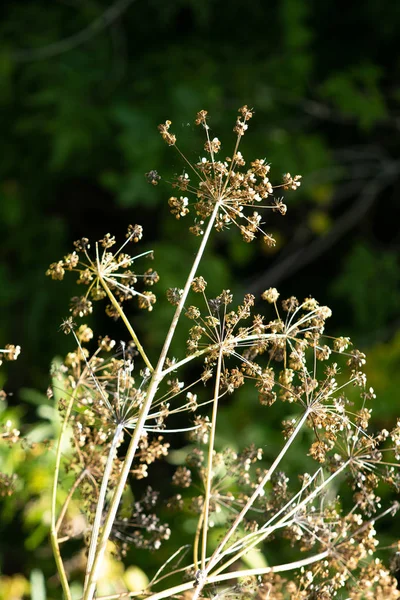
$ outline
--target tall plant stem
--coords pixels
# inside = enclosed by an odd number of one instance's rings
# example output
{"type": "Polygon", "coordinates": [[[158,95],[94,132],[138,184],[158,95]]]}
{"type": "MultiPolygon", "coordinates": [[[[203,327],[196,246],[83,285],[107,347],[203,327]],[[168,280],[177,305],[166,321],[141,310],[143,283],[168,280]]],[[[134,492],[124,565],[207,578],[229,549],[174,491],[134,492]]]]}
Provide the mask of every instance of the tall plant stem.
{"type": "Polygon", "coordinates": [[[204,252],[219,209],[219,203],[216,202],[201,243],[185,285],[181,298],[174,315],[169,329],[156,367],[152,375],[147,391],[146,398],[141,409],[131,441],[128,448],[121,473],[114,492],[98,545],[83,600],[92,600],[95,590],[105,550],[119,506],[120,502],[144,426],[148,413],[162,377],[162,369],[177,325],[193,280],[204,252]]]}
{"type": "Polygon", "coordinates": [[[213,477],[213,457],[215,438],[218,407],[219,392],[221,372],[223,347],[221,343],[218,358],[213,403],[212,417],[210,433],[208,456],[208,461],[206,475],[205,498],[203,512],[203,527],[202,544],[201,569],[204,570],[206,565],[207,543],[208,524],[212,481],[213,477]]]}
{"type": "Polygon", "coordinates": [[[70,397],[69,401],[61,428],[58,440],[56,454],[56,461],[53,481],[51,509],[51,524],[50,535],[53,552],[57,568],[64,594],[66,600],[72,600],[71,594],[66,573],[64,567],[58,541],[58,529],[56,521],[57,493],[58,481],[61,462],[61,454],[63,438],[67,429],[69,420],[77,392],[79,381],[70,397]]]}
{"type": "Polygon", "coordinates": [[[100,273],[98,268],[98,277],[102,285],[110,300],[114,307],[117,311],[124,323],[135,344],[138,351],[142,357],[146,365],[152,373],[154,369],[143,348],[137,336],[125,314],[122,308],[115,297],[104,279],[100,273]]]}
{"type": "Polygon", "coordinates": [[[113,437],[105,466],[98,498],[94,522],[93,523],[92,531],[89,548],[86,572],[85,583],[87,583],[89,574],[93,564],[99,534],[100,530],[103,512],[109,479],[116,452],[118,442],[123,428],[123,424],[118,424],[113,437]]]}

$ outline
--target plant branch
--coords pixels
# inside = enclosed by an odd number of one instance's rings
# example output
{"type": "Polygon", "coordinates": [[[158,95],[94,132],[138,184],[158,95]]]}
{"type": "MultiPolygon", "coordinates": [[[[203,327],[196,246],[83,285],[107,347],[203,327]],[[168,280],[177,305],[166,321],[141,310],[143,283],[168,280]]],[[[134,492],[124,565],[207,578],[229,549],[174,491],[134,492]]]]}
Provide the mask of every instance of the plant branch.
{"type": "Polygon", "coordinates": [[[103,514],[103,510],[110,476],[116,452],[118,442],[123,428],[123,424],[119,423],[115,431],[108,455],[103,475],[96,509],[95,518],[93,524],[88,554],[85,581],[85,587],[93,564],[103,514]]]}
{"type": "Polygon", "coordinates": [[[223,346],[221,343],[218,358],[215,385],[213,404],[212,417],[210,433],[208,456],[208,461],[206,475],[205,497],[204,501],[203,514],[202,552],[201,561],[201,569],[205,570],[206,557],[207,551],[207,542],[208,524],[210,504],[211,490],[213,475],[213,457],[217,417],[220,381],[222,364],[223,346]]]}
{"type": "Polygon", "coordinates": [[[59,435],[56,453],[56,461],[53,482],[51,508],[51,524],[50,535],[53,552],[63,591],[66,600],[72,600],[72,598],[66,573],[64,567],[59,546],[58,537],[58,531],[56,521],[57,491],[58,481],[61,462],[61,451],[63,438],[67,429],[69,420],[77,393],[78,383],[71,395],[66,411],[59,435]]]}
{"type": "Polygon", "coordinates": [[[144,403],[141,409],[131,441],[128,448],[121,473],[112,498],[110,507],[104,525],[101,537],[99,541],[83,600],[92,600],[95,590],[107,542],[109,538],[131,467],[145,423],[148,413],[162,377],[162,369],[177,325],[194,277],[196,273],[217,215],[220,203],[216,202],[213,212],[210,218],[200,246],[190,272],[181,298],[174,315],[161,352],[156,368],[153,372],[144,403]]]}
{"type": "MultiPolygon", "coordinates": [[[[266,539],[274,531],[278,528],[284,527],[288,524],[288,520],[306,505],[310,502],[337,476],[348,466],[349,461],[347,461],[325,481],[316,488],[302,501],[282,517],[278,523],[267,528],[263,534],[239,552],[214,573],[214,575],[219,573],[222,569],[225,569],[254,547],[266,539]]],[[[293,503],[293,500],[289,503],[293,503]]]]}
{"type": "MultiPolygon", "coordinates": [[[[258,576],[271,573],[278,573],[285,572],[301,568],[323,560],[329,556],[329,551],[327,550],[317,554],[300,560],[271,567],[266,567],[234,571],[227,573],[209,577],[208,582],[211,584],[247,576],[258,576]]],[[[192,589],[195,582],[191,581],[148,596],[146,596],[146,600],[162,600],[165,598],[171,598],[176,594],[192,589]]],[[[95,600],[116,600],[129,597],[133,598],[136,596],[145,595],[145,591],[140,592],[122,592],[124,593],[105,596],[100,596],[95,600]]]]}
{"type": "Polygon", "coordinates": [[[146,365],[152,373],[154,370],[150,361],[147,356],[137,336],[125,314],[121,306],[117,300],[108,286],[106,282],[98,270],[97,274],[102,286],[107,294],[110,300],[120,316],[128,330],[136,346],[146,365]]]}
{"type": "Polygon", "coordinates": [[[87,472],[86,468],[81,471],[81,472],[71,488],[62,507],[61,511],[56,523],[55,528],[57,534],[59,530],[67,510],[70,501],[73,495],[83,479],[86,476],[87,472]]]}
{"type": "Polygon", "coordinates": [[[200,514],[195,536],[193,546],[193,562],[195,571],[199,570],[198,569],[198,552],[200,535],[202,528],[204,516],[204,511],[202,510],[201,514],[200,514]]]}
{"type": "Polygon", "coordinates": [[[295,429],[289,438],[271,466],[258,485],[233,523],[213,553],[207,566],[207,573],[211,570],[212,566],[217,562],[219,554],[231,537],[253,504],[256,499],[260,494],[268,481],[270,480],[272,475],[298,434],[309,415],[309,410],[306,410],[304,414],[298,423],[295,429]]]}
{"type": "Polygon", "coordinates": [[[119,0],[110,6],[98,17],[91,22],[88,26],[77,33],[48,45],[37,48],[27,49],[20,49],[13,53],[12,57],[15,61],[22,62],[26,62],[40,60],[53,57],[69,51],[89,41],[95,36],[108,27],[114,22],[127,10],[134,0],[119,0]]]}
{"type": "Polygon", "coordinates": [[[250,497],[221,541],[218,545],[208,562],[207,567],[203,571],[201,580],[193,596],[192,600],[197,600],[203,587],[210,581],[208,575],[213,566],[221,559],[221,551],[232,536],[253,504],[256,499],[259,495],[277,467],[298,434],[309,414],[308,409],[301,418],[292,434],[287,441],[283,448],[250,497]]]}

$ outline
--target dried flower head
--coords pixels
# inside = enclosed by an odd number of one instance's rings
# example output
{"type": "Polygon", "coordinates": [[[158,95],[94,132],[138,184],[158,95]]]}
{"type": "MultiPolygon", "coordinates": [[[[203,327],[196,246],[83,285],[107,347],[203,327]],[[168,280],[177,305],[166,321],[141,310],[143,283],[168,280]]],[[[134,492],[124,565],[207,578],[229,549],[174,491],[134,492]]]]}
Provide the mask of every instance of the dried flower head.
{"type": "MultiPolygon", "coordinates": [[[[140,257],[147,256],[152,257],[152,251],[145,252],[136,257],[132,257],[124,251],[126,246],[130,242],[138,243],[144,234],[141,225],[129,225],[126,240],[122,246],[116,251],[110,251],[116,243],[114,236],[107,234],[95,244],[95,258],[89,255],[90,245],[88,238],[83,238],[74,243],[76,250],[57,263],[53,263],[45,274],[57,280],[63,279],[66,271],[72,271],[78,273],[77,283],[88,288],[85,295],[72,297],[70,305],[70,311],[73,317],[85,317],[93,312],[93,301],[98,301],[108,296],[112,303],[105,308],[108,315],[117,318],[121,315],[118,307],[125,301],[137,296],[139,307],[150,311],[157,298],[149,291],[139,292],[136,288],[136,284],[140,281],[147,286],[152,286],[160,280],[158,274],[150,268],[140,275],[132,270],[135,260],[140,257]]],[[[70,328],[68,320],[63,323],[63,329],[66,333],[70,328]]]]}
{"type": "MultiPolygon", "coordinates": [[[[273,198],[274,189],[296,190],[300,185],[300,175],[293,177],[289,174],[284,175],[283,183],[273,186],[268,176],[270,168],[265,159],[254,160],[247,169],[244,168],[246,163],[239,149],[239,144],[248,127],[248,123],[254,112],[245,105],[240,108],[234,129],[237,139],[232,156],[222,160],[216,160],[215,156],[221,150],[221,141],[216,137],[210,140],[207,119],[207,111],[203,110],[197,113],[195,124],[203,126],[206,134],[204,149],[208,155],[192,166],[200,181],[197,187],[192,184],[187,173],[179,176],[172,185],[188,194],[178,198],[174,196],[169,199],[169,205],[172,213],[178,219],[187,215],[192,210],[195,214],[195,223],[189,230],[196,235],[204,235],[203,222],[218,208],[214,226],[219,231],[229,228],[233,223],[240,231],[245,242],[251,242],[260,231],[267,245],[274,245],[275,241],[272,235],[264,232],[261,214],[256,211],[248,213],[249,208],[267,208],[284,215],[287,209],[282,200],[273,198]]],[[[176,146],[176,137],[169,132],[171,122],[167,121],[158,128],[164,140],[170,145],[176,146]]]]}

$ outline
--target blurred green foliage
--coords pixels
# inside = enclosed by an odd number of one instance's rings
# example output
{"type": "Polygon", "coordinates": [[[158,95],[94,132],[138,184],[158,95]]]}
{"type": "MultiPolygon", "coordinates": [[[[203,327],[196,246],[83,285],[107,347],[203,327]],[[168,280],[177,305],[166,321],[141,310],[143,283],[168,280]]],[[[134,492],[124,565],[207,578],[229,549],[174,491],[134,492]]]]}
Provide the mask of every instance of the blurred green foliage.
{"type": "MultiPolygon", "coordinates": [[[[189,235],[185,222],[176,222],[167,211],[168,185],[148,186],[143,173],[157,168],[167,182],[184,167],[177,154],[161,142],[155,126],[169,117],[181,148],[192,161],[202,152],[203,139],[193,125],[194,113],[203,108],[210,111],[212,131],[223,141],[223,152],[229,154],[236,109],[245,103],[255,107],[255,116],[241,148],[246,159],[264,157],[272,163],[271,178],[278,181],[283,171],[304,174],[302,193],[290,197],[288,215],[267,222],[279,241],[272,252],[257,242],[245,246],[235,230],[211,242],[202,270],[215,294],[227,286],[237,294],[278,284],[282,294],[313,295],[333,308],[332,330],[353,337],[369,351],[371,380],[379,396],[379,417],[392,421],[398,413],[399,307],[399,242],[397,185],[399,177],[399,84],[398,32],[400,25],[399,3],[385,3],[384,10],[375,0],[347,3],[345,13],[333,1],[283,0],[221,3],[214,0],[150,0],[146,3],[97,0],[54,2],[5,2],[1,8],[0,89],[1,160],[0,167],[0,275],[1,341],[21,344],[24,354],[2,374],[7,390],[15,393],[1,418],[11,418],[35,443],[54,436],[58,426],[53,402],[46,399],[49,365],[55,356],[67,353],[71,341],[57,332],[74,288],[74,282],[52,283],[43,276],[48,265],[71,250],[73,240],[83,236],[96,239],[108,231],[122,237],[128,223],[139,222],[145,227],[145,247],[155,249],[155,267],[161,276],[158,293],[183,282],[198,241],[189,235]]],[[[36,600],[41,600],[41,578],[55,575],[47,538],[49,494],[53,452],[20,449],[2,454],[2,471],[18,473],[21,483],[15,498],[4,501],[1,515],[0,568],[0,598],[18,598],[28,592],[30,572],[36,600]],[[12,534],[14,543],[11,554],[7,540],[12,534]]],[[[227,443],[233,443],[240,423],[242,439],[273,446],[283,414],[277,410],[265,422],[255,398],[237,397],[221,414],[227,443]]],[[[151,314],[139,314],[137,326],[145,343],[158,350],[173,310],[160,301],[151,314]]],[[[91,322],[98,334],[124,335],[122,326],[107,322],[98,310],[91,322]]],[[[184,335],[177,338],[173,351],[182,356],[184,335]]],[[[147,556],[141,566],[152,571],[154,558],[147,556]]]]}

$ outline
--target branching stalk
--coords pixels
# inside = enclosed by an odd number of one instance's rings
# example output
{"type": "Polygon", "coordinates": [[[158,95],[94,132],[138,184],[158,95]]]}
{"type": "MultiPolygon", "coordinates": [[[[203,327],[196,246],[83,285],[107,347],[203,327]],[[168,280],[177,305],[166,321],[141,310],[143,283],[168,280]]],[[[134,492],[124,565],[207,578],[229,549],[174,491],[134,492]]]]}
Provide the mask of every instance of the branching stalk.
{"type": "Polygon", "coordinates": [[[111,302],[123,321],[127,329],[133,340],[138,351],[142,357],[146,365],[152,373],[154,369],[143,348],[137,336],[125,314],[122,308],[113,294],[100,272],[99,268],[97,274],[101,283],[111,302]]]}
{"type": "MultiPolygon", "coordinates": [[[[279,573],[299,569],[323,560],[329,556],[328,550],[315,555],[300,560],[271,567],[266,567],[234,571],[227,573],[209,577],[208,582],[212,584],[248,576],[259,576],[271,573],[279,573]]],[[[148,596],[146,596],[146,600],[162,600],[166,598],[173,598],[175,595],[194,588],[193,587],[195,582],[191,581],[148,596]]],[[[100,596],[95,600],[115,600],[144,595],[145,591],[140,592],[126,592],[121,594],[117,594],[105,596],[100,596]]]]}
{"type": "Polygon", "coordinates": [[[348,462],[345,463],[326,480],[316,488],[305,498],[298,504],[281,518],[278,523],[267,528],[263,534],[243,549],[213,573],[213,575],[219,574],[223,570],[229,567],[233,563],[239,559],[250,550],[266,539],[278,528],[285,527],[293,516],[307,504],[311,502],[324,488],[348,466],[348,462]]]}
{"type": "Polygon", "coordinates": [[[87,474],[87,470],[83,469],[69,491],[61,510],[55,526],[56,532],[58,533],[67,510],[70,502],[75,492],[79,486],[81,482],[87,474]]]}
{"type": "Polygon", "coordinates": [[[118,424],[113,437],[103,475],[96,509],[95,518],[93,524],[88,556],[85,582],[87,583],[89,574],[92,567],[96,550],[98,538],[100,530],[109,479],[116,453],[117,445],[119,441],[123,427],[123,424],[118,424]]]}
{"type": "Polygon", "coordinates": [[[209,582],[209,578],[208,575],[213,566],[217,563],[220,558],[221,551],[232,536],[255,501],[272,475],[294,440],[301,429],[309,414],[308,409],[300,420],[295,429],[283,448],[254,491],[241,511],[237,516],[235,520],[215,550],[203,571],[201,581],[197,587],[193,596],[192,600],[197,600],[205,584],[209,582]]]}
{"type": "Polygon", "coordinates": [[[298,434],[309,415],[309,410],[307,410],[299,421],[295,429],[269,469],[255,489],[253,493],[249,498],[245,505],[215,550],[207,566],[207,571],[209,572],[218,559],[218,557],[221,551],[232,536],[255,501],[262,491],[266,484],[269,480],[298,434]]]}
{"type": "Polygon", "coordinates": [[[96,587],[105,550],[116,516],[120,502],[145,423],[153,400],[162,377],[162,369],[182,311],[189,291],[205,249],[219,209],[219,203],[216,202],[201,243],[184,288],[183,294],[177,307],[164,343],[156,368],[153,372],[145,400],[139,415],[134,433],[130,442],[119,479],[115,489],[101,535],[84,595],[84,600],[92,600],[96,587]]]}

